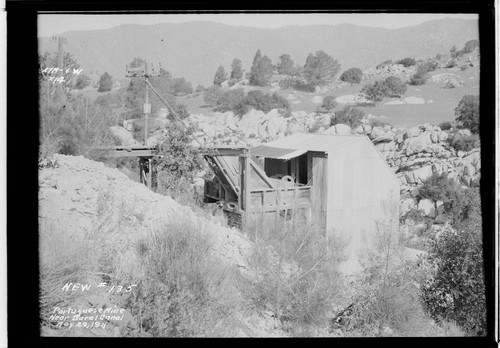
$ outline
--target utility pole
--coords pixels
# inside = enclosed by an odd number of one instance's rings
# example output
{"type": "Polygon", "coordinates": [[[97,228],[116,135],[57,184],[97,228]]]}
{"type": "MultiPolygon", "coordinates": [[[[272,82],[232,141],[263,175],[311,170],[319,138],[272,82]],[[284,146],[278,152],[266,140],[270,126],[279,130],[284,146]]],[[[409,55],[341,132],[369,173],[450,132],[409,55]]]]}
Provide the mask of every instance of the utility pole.
{"type": "MultiPolygon", "coordinates": [[[[148,128],[148,117],[151,112],[151,104],[149,103],[148,92],[148,83],[146,83],[145,86],[145,102],[144,107],[145,123],[144,128],[145,132],[144,141],[144,145],[147,146],[148,128]]],[[[148,81],[148,75],[147,62],[145,62],[145,72],[144,76],[146,81],[148,81]]]]}
{"type": "Polygon", "coordinates": [[[148,86],[150,86],[149,79],[151,77],[159,76],[158,74],[150,73],[148,71],[147,63],[145,62],[144,66],[132,68],[128,66],[126,67],[127,71],[126,77],[132,77],[130,78],[139,77],[144,77],[145,81],[145,102],[143,106],[143,111],[145,118],[145,130],[144,145],[147,145],[148,129],[148,118],[151,113],[151,105],[149,102],[149,93],[148,86]]]}
{"type": "MultiPolygon", "coordinates": [[[[63,45],[67,42],[65,38],[58,36],[54,38],[56,39],[58,44],[57,57],[57,65],[59,69],[58,72],[58,78],[62,81],[64,68],[64,49],[63,45]]],[[[56,94],[57,92],[56,100],[58,100],[59,101],[62,97],[63,91],[62,87],[62,83],[63,82],[59,82],[57,87],[56,94]]]]}
{"type": "MultiPolygon", "coordinates": [[[[150,85],[149,78],[154,76],[158,76],[157,74],[153,74],[148,72],[147,62],[145,62],[144,66],[133,68],[127,66],[127,76],[132,78],[137,77],[144,77],[145,81],[145,102],[143,106],[143,111],[145,119],[144,130],[144,145],[147,146],[148,132],[148,119],[151,112],[151,105],[149,102],[149,91],[148,89],[150,85]]],[[[147,187],[151,189],[152,181],[152,163],[151,158],[142,158],[141,156],[140,161],[140,166],[141,182],[144,178],[147,187]],[[145,171],[147,167],[148,172],[147,176],[145,171]]]]}

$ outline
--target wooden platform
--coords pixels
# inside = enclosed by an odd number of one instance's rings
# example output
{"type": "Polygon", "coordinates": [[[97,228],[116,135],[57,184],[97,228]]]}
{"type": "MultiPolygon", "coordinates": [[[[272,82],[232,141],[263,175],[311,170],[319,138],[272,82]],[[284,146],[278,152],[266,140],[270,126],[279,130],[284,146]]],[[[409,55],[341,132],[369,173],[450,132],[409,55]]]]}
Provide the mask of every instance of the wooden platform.
{"type": "Polygon", "coordinates": [[[102,152],[102,157],[152,157],[156,156],[156,151],[155,147],[142,145],[138,145],[136,146],[123,146],[105,147],[95,148],[94,151],[98,151],[102,152]]]}

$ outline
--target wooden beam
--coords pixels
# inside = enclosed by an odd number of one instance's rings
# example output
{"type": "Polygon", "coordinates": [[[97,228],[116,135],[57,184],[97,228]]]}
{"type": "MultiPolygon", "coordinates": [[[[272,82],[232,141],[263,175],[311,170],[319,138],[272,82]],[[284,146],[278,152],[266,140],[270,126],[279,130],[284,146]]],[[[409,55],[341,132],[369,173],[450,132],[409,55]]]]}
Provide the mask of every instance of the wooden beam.
{"type": "Polygon", "coordinates": [[[240,187],[239,204],[239,208],[244,211],[250,208],[250,157],[247,151],[239,156],[239,174],[240,172],[239,179],[240,187]]]}

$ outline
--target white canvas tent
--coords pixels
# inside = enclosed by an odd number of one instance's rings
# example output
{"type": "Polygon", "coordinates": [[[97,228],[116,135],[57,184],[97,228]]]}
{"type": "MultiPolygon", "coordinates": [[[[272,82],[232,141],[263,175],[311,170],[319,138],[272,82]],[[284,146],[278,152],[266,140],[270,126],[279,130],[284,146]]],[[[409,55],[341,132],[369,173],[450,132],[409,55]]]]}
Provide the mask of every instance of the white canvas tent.
{"type": "Polygon", "coordinates": [[[251,154],[265,158],[265,172],[270,177],[277,174],[290,175],[298,182],[312,186],[312,212],[315,222],[324,227],[328,236],[337,236],[347,243],[345,251],[349,260],[346,264],[351,270],[359,267],[359,258],[366,249],[376,249],[380,233],[391,232],[396,239],[399,222],[399,209],[400,187],[399,181],[373,144],[366,136],[356,135],[345,136],[303,133],[298,133],[288,137],[251,149],[251,154]]]}

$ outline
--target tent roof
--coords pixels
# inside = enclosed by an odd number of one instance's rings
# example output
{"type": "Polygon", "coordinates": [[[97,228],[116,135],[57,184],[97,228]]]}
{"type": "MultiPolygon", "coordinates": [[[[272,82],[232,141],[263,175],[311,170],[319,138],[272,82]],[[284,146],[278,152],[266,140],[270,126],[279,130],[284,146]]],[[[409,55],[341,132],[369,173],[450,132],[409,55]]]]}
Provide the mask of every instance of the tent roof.
{"type": "Polygon", "coordinates": [[[331,135],[323,134],[297,133],[273,142],[270,142],[252,149],[251,150],[251,155],[261,156],[271,158],[289,159],[300,155],[308,151],[328,152],[336,148],[358,142],[366,141],[365,136],[355,135],[331,135]]]}

